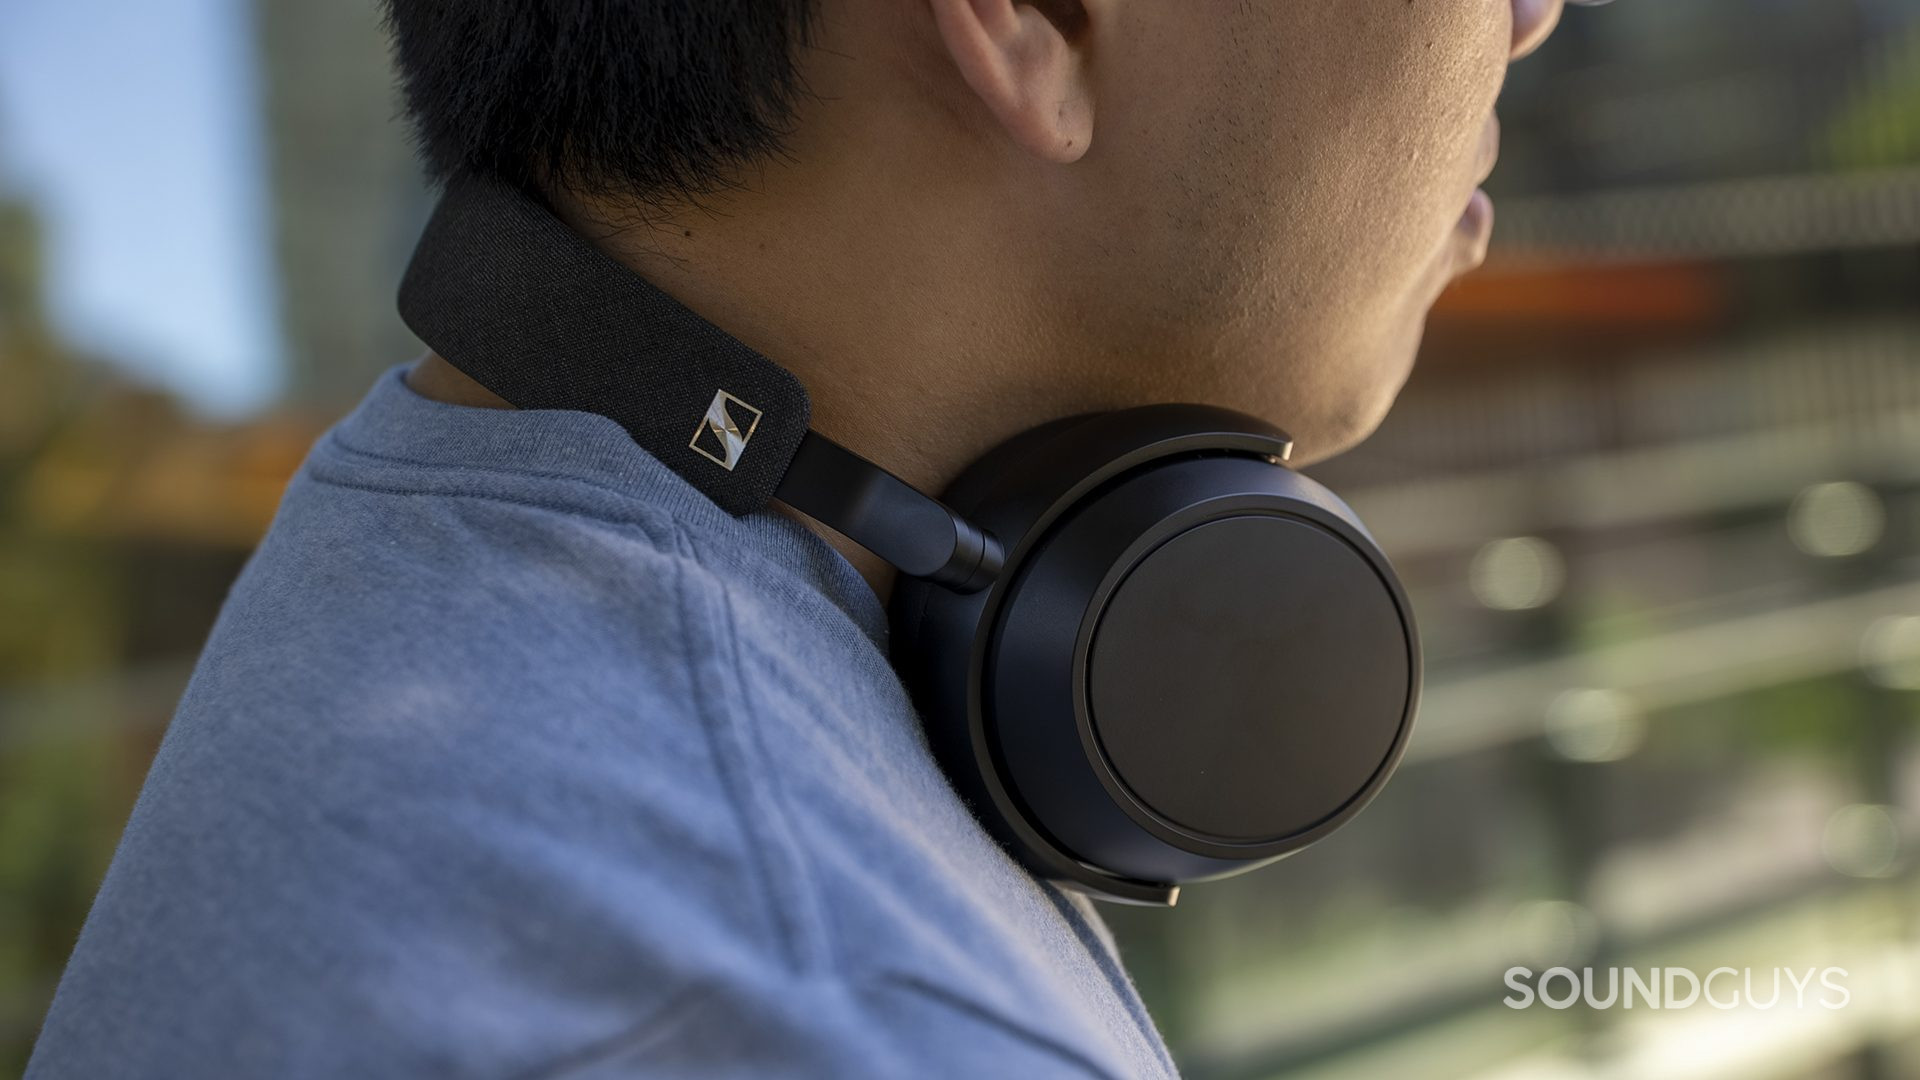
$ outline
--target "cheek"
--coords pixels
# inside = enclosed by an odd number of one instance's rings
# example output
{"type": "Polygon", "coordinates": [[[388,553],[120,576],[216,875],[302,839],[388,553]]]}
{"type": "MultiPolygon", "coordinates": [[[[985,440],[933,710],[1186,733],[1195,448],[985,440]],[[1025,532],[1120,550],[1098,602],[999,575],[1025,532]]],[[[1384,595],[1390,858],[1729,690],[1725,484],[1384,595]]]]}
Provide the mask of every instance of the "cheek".
{"type": "Polygon", "coordinates": [[[1223,57],[1213,87],[1215,104],[1195,135],[1229,133],[1213,150],[1242,157],[1232,172],[1236,189],[1277,212],[1293,209],[1292,229],[1319,230],[1329,243],[1357,246],[1378,254],[1357,271],[1394,280],[1414,273],[1461,213],[1474,183],[1479,141],[1504,76],[1511,30],[1511,0],[1343,0],[1337,3],[1268,0],[1236,7],[1215,42],[1223,57]]]}
{"type": "Polygon", "coordinates": [[[1388,234],[1380,239],[1426,247],[1437,240],[1436,228],[1456,220],[1472,189],[1480,139],[1504,76],[1510,11],[1507,0],[1497,3],[1387,5],[1397,15],[1377,17],[1375,31],[1356,43],[1356,50],[1345,56],[1324,124],[1315,126],[1325,154],[1344,161],[1343,176],[1349,191],[1362,195],[1388,234]],[[1395,235],[1395,225],[1408,230],[1395,235]],[[1444,222],[1432,215],[1445,212],[1444,222]]]}
{"type": "Polygon", "coordinates": [[[1116,7],[1100,47],[1093,146],[1076,173],[1099,197],[1075,199],[1077,224],[1122,287],[1147,267],[1156,287],[1134,312],[1144,322],[1217,327],[1223,322],[1260,323],[1310,347],[1329,337],[1350,341],[1360,328],[1395,316],[1424,285],[1472,190],[1477,143],[1502,79],[1511,32],[1511,0],[1145,0],[1116,7]]]}

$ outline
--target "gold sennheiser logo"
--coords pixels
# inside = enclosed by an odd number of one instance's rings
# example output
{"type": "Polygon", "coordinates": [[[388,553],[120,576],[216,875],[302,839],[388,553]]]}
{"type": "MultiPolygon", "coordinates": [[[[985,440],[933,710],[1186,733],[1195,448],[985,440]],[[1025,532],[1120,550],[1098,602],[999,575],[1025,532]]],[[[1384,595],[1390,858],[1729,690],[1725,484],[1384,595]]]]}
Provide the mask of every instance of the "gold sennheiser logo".
{"type": "Polygon", "coordinates": [[[753,434],[762,415],[761,411],[723,390],[717,390],[690,443],[690,448],[729,471],[734,469],[753,434]]]}

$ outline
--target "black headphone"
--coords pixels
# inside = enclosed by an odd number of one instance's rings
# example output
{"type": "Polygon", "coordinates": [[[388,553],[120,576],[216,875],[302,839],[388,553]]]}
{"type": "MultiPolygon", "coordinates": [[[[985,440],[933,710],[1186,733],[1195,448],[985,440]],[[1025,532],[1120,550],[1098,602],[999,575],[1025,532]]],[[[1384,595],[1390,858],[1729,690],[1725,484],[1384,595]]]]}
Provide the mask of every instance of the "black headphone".
{"type": "Polygon", "coordinates": [[[570,231],[535,197],[491,180],[465,176],[448,184],[399,291],[402,318],[436,353],[514,406],[593,411],[619,422],[639,444],[730,512],[743,515],[777,499],[864,546],[903,572],[890,607],[892,660],[915,698],[935,757],[986,828],[1033,873],[1111,900],[1172,904],[1181,883],[1243,872],[1303,848],[1352,818],[1381,789],[1403,751],[1417,703],[1422,665],[1413,615],[1393,569],[1351,510],[1328,490],[1286,467],[1291,441],[1268,423],[1225,409],[1194,405],[1152,406],[1062,419],[1016,436],[980,459],[937,501],[810,429],[807,394],[791,374],[713,326],[570,231]]]}

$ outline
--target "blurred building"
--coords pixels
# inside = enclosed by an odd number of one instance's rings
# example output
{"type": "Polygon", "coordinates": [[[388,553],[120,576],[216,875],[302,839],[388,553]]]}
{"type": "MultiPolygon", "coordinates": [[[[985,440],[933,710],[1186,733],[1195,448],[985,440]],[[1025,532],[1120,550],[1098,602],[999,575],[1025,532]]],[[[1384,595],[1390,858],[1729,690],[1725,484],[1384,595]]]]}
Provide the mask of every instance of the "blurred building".
{"type": "Polygon", "coordinates": [[[379,371],[417,355],[421,348],[395,314],[394,289],[431,204],[400,123],[399,97],[375,3],[315,3],[310,0],[257,0],[285,336],[289,344],[290,392],[296,402],[341,411],[361,397],[379,371]]]}

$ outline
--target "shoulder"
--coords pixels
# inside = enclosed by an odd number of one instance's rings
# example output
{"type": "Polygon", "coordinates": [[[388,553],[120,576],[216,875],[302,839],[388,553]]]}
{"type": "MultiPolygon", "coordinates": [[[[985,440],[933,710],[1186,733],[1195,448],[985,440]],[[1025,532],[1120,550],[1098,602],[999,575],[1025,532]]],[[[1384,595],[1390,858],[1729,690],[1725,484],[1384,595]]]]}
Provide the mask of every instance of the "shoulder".
{"type": "Polygon", "coordinates": [[[573,507],[488,493],[383,492],[300,478],[277,523],[229,597],[148,783],[164,792],[176,773],[200,782],[208,770],[224,770],[241,787],[271,784],[276,799],[293,794],[338,806],[345,818],[361,817],[369,793],[389,815],[415,809],[502,816],[499,823],[542,822],[580,836],[604,826],[635,843],[647,830],[622,819],[639,809],[672,805],[696,816],[712,792],[712,746],[698,724],[700,668],[724,653],[708,596],[716,586],[683,552],[672,521],[661,517],[589,516],[573,507]]]}
{"type": "Polygon", "coordinates": [[[693,986],[732,985],[778,949],[780,930],[755,870],[756,858],[729,785],[727,751],[699,721],[698,666],[719,651],[696,597],[712,587],[658,522],[564,519],[547,508],[487,498],[434,498],[296,487],[280,523],[234,591],[153,767],[68,977],[84,997],[124,997],[171,1015],[183,1031],[253,1026],[281,1037],[303,1011],[403,1055],[407,1039],[440,1053],[485,1055],[589,1041],[615,1014],[638,1017],[666,1007],[693,986]]]}

